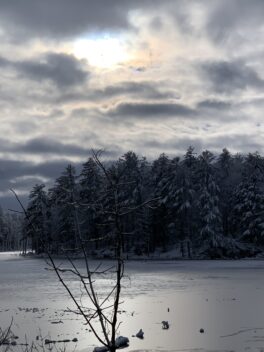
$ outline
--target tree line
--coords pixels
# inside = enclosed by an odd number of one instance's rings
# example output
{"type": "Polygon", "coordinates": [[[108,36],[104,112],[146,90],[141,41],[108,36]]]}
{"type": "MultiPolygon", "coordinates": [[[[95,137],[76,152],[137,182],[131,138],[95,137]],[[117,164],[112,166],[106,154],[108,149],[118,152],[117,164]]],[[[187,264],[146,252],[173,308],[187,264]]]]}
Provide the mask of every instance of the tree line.
{"type": "Polygon", "coordinates": [[[117,203],[127,210],[122,214],[123,250],[128,253],[149,255],[157,250],[166,251],[172,248],[178,248],[182,256],[191,257],[202,251],[218,252],[224,255],[245,243],[257,248],[264,244],[264,158],[257,152],[245,155],[237,154],[233,155],[225,148],[221,154],[215,155],[207,150],[196,155],[194,148],[190,146],[183,157],[169,157],[162,153],[157,159],[150,161],[129,151],[116,161],[102,163],[103,170],[91,156],[83,165],[79,175],[72,165],[68,165],[54,183],[53,187],[47,190],[44,184],[36,184],[31,191],[27,209],[28,219],[24,220],[23,226],[24,246],[29,238],[32,243],[32,248],[38,253],[45,251],[45,247],[55,254],[62,250],[78,250],[77,231],[81,233],[88,250],[92,251],[107,249],[110,253],[116,249],[112,234],[113,230],[113,208],[117,203]],[[117,199],[114,199],[108,188],[112,181],[116,183],[118,191],[117,199]],[[34,232],[31,228],[34,223],[34,232]]]}

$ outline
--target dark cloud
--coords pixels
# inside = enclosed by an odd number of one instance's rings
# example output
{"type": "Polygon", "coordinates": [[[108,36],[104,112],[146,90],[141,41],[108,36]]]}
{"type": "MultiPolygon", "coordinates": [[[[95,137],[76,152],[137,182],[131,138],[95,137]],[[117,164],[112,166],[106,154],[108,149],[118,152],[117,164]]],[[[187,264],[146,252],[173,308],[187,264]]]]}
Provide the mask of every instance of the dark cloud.
{"type": "Polygon", "coordinates": [[[165,82],[156,82],[146,81],[140,82],[126,81],[113,85],[109,85],[101,89],[90,89],[85,92],[83,91],[67,92],[55,98],[57,102],[63,103],[70,102],[84,102],[105,100],[120,96],[133,96],[137,97],[139,96],[142,98],[154,100],[173,99],[178,99],[179,94],[174,91],[167,89],[165,82]]]}
{"type": "Polygon", "coordinates": [[[84,84],[88,77],[88,73],[82,66],[81,62],[74,57],[75,56],[64,54],[48,53],[39,60],[23,61],[17,62],[13,62],[12,65],[15,69],[26,77],[26,78],[34,80],[38,82],[40,81],[47,80],[54,82],[59,88],[69,87],[84,84]]]}
{"type": "Polygon", "coordinates": [[[213,137],[209,137],[205,139],[201,137],[189,136],[175,136],[175,138],[169,138],[162,141],[159,139],[149,139],[144,141],[138,142],[138,146],[142,148],[147,148],[156,151],[156,155],[163,152],[173,155],[183,155],[189,146],[193,146],[198,154],[203,150],[208,149],[215,153],[219,153],[224,148],[226,148],[233,152],[245,153],[258,151],[263,153],[263,145],[256,141],[255,137],[249,134],[243,134],[235,133],[230,135],[224,134],[213,137]]]}
{"type": "MultiPolygon", "coordinates": [[[[28,195],[31,188],[37,183],[43,183],[40,178],[42,177],[53,180],[57,178],[61,173],[67,165],[69,163],[66,159],[58,161],[53,161],[36,164],[23,161],[15,160],[17,161],[12,160],[0,159],[0,177],[1,181],[0,186],[0,205],[4,207],[5,209],[9,208],[21,210],[17,202],[12,194],[9,190],[11,188],[16,190],[24,204],[26,204],[28,199],[28,195]],[[26,178],[23,176],[27,176],[26,178]]],[[[79,164],[75,164],[76,167],[79,168],[79,164]]],[[[49,182],[47,186],[51,185],[49,182]]]]}
{"type": "MultiPolygon", "coordinates": [[[[20,199],[25,205],[27,204],[29,192],[36,183],[44,183],[49,189],[54,183],[55,179],[59,177],[67,165],[71,163],[76,169],[77,174],[81,172],[82,164],[80,163],[73,163],[64,157],[59,160],[36,163],[34,163],[16,160],[0,159],[0,177],[1,181],[0,186],[0,205],[5,209],[9,208],[14,209],[21,210],[19,205],[10,190],[11,188],[18,192],[20,199]]],[[[114,151],[109,150],[103,153],[103,158],[111,159],[115,159],[118,154],[114,151]]],[[[88,152],[84,155],[88,157],[92,154],[88,152]]]]}
{"type": "Polygon", "coordinates": [[[10,65],[10,61],[2,57],[0,57],[0,67],[2,68],[6,67],[10,65]]]}
{"type": "Polygon", "coordinates": [[[0,15],[1,21],[9,31],[9,33],[16,32],[16,36],[22,36],[31,38],[36,36],[61,37],[70,37],[84,32],[88,30],[101,30],[123,28],[128,27],[127,14],[127,1],[108,0],[107,3],[103,0],[80,0],[76,1],[68,0],[22,0],[17,2],[5,0],[0,0],[0,15]],[[20,33],[17,33],[17,26],[20,30],[20,33]]]}
{"type": "MultiPolygon", "coordinates": [[[[69,0],[21,0],[17,2],[6,0],[0,0],[0,16],[1,22],[7,30],[9,35],[13,35],[13,39],[20,38],[32,38],[40,36],[44,36],[52,38],[72,37],[78,35],[87,33],[89,31],[115,31],[130,28],[129,17],[129,11],[137,9],[152,9],[160,5],[160,0],[154,0],[79,0],[75,1],[69,0]]],[[[163,5],[167,3],[171,3],[171,0],[163,0],[163,5]]]]}
{"type": "Polygon", "coordinates": [[[51,154],[59,156],[59,155],[66,156],[82,156],[90,154],[90,149],[77,146],[73,144],[67,144],[56,141],[50,139],[42,138],[33,139],[24,144],[19,146],[18,153],[41,154],[51,154]]]}
{"type": "Polygon", "coordinates": [[[8,36],[17,41],[39,37],[45,37],[53,39],[62,38],[70,38],[91,33],[101,32],[110,33],[133,28],[129,20],[129,14],[134,10],[140,10],[153,16],[149,26],[152,31],[159,31],[163,25],[164,17],[169,16],[174,19],[176,25],[185,34],[196,34],[196,26],[191,16],[192,8],[199,7],[204,14],[204,26],[209,37],[216,41],[224,41],[234,35],[239,36],[241,31],[253,28],[258,29],[263,22],[264,10],[263,0],[213,0],[209,1],[199,0],[190,0],[186,1],[178,0],[97,0],[23,0],[18,1],[0,0],[0,18],[1,24],[8,36]]]}
{"type": "MultiPolygon", "coordinates": [[[[81,147],[76,144],[69,144],[60,142],[47,138],[35,138],[23,143],[13,143],[9,141],[4,139],[0,139],[0,146],[2,152],[11,152],[19,154],[43,155],[47,154],[59,156],[61,157],[78,156],[82,157],[90,154],[92,148],[87,148],[81,147]]],[[[90,138],[92,137],[94,138],[96,137],[91,135],[90,138]]]]}
{"type": "Polygon", "coordinates": [[[253,152],[258,151],[263,153],[263,144],[258,142],[255,134],[250,134],[234,133],[229,135],[225,134],[216,136],[214,138],[210,138],[206,141],[207,147],[213,150],[219,151],[221,149],[226,148],[236,152],[243,153],[253,152]]]}
{"type": "Polygon", "coordinates": [[[163,152],[170,153],[175,153],[175,156],[177,153],[181,153],[181,154],[185,152],[189,146],[193,146],[194,147],[196,151],[198,151],[202,150],[203,146],[203,142],[202,138],[190,137],[182,137],[176,136],[178,137],[168,139],[168,140],[163,141],[157,140],[149,140],[144,142],[144,146],[151,149],[156,149],[159,153],[163,152]]]}
{"type": "Polygon", "coordinates": [[[61,53],[54,53],[50,52],[38,57],[30,60],[16,61],[8,60],[0,56],[0,66],[10,68],[16,71],[21,77],[38,82],[46,81],[47,80],[53,82],[57,87],[61,89],[84,84],[89,76],[89,72],[84,67],[83,62],[77,59],[72,55],[61,53]]]}
{"type": "Polygon", "coordinates": [[[28,39],[39,37],[45,37],[53,39],[64,38],[71,38],[89,33],[103,32],[107,33],[116,32],[129,29],[135,30],[129,19],[131,11],[137,10],[156,15],[150,24],[150,29],[158,31],[162,28],[162,21],[160,14],[171,15],[179,27],[185,32],[190,32],[194,30],[191,24],[189,13],[189,8],[186,4],[191,6],[197,2],[190,0],[187,2],[180,0],[106,0],[79,0],[75,1],[69,0],[21,0],[17,2],[6,0],[0,0],[0,19],[7,33],[13,40],[28,39]]]}
{"type": "Polygon", "coordinates": [[[206,100],[201,101],[197,104],[197,108],[208,109],[216,110],[221,111],[225,111],[231,109],[233,105],[229,102],[225,102],[225,101],[205,99],[206,100]]]}
{"type": "Polygon", "coordinates": [[[235,90],[242,90],[248,88],[263,89],[264,85],[264,81],[253,68],[250,67],[239,61],[216,61],[212,62],[208,62],[201,65],[202,74],[207,78],[213,87],[215,91],[220,92],[231,92],[235,90]]]}
{"type": "MultiPolygon", "coordinates": [[[[87,159],[91,154],[91,150],[96,148],[103,149],[108,146],[98,140],[98,138],[95,134],[91,133],[86,135],[91,144],[89,147],[83,147],[78,144],[65,143],[54,140],[50,138],[39,138],[31,139],[26,142],[22,142],[18,143],[12,142],[6,139],[0,139],[0,148],[3,153],[12,153],[16,155],[19,160],[19,155],[36,155],[42,157],[54,156],[63,160],[68,160],[72,157],[78,157],[83,160],[87,159]]],[[[114,157],[118,155],[118,148],[115,146],[111,146],[111,148],[107,148],[103,154],[104,157],[109,158],[114,157]]],[[[1,164],[0,166],[0,177],[1,179],[1,164]]],[[[9,163],[12,165],[12,162],[9,163]]],[[[4,172],[3,168],[2,172],[4,172]]]]}
{"type": "MultiPolygon", "coordinates": [[[[251,30],[256,31],[263,24],[264,8],[264,2],[261,0],[222,0],[212,0],[207,8],[208,12],[206,28],[208,34],[214,41],[223,43],[233,36],[238,37],[241,32],[251,30]]],[[[242,40],[247,40],[247,38],[243,36],[242,40]]]]}
{"type": "MultiPolygon", "coordinates": [[[[135,99],[140,96],[142,99],[153,100],[178,100],[180,97],[179,93],[174,89],[169,88],[164,81],[145,81],[141,82],[133,81],[126,81],[111,85],[106,85],[103,89],[93,88],[89,85],[82,85],[90,74],[85,71],[84,73],[81,72],[80,77],[82,81],[75,79],[72,80],[72,84],[76,84],[68,87],[63,86],[59,87],[57,86],[58,89],[53,91],[53,94],[49,94],[44,90],[40,90],[37,95],[32,92],[23,92],[23,101],[18,103],[29,103],[33,101],[54,106],[56,106],[71,103],[85,103],[94,102],[99,103],[114,98],[121,97],[135,99]]],[[[15,99],[11,94],[7,95],[5,91],[2,91],[0,84],[0,102],[2,100],[9,103],[15,99]]],[[[62,111],[58,113],[54,112],[53,116],[59,117],[66,113],[62,111]]],[[[28,78],[30,77],[24,71],[23,75],[28,78]]],[[[16,64],[12,63],[13,67],[17,69],[16,64]]],[[[56,75],[49,79],[56,78],[56,75]]],[[[43,75],[43,81],[45,79],[43,75]]],[[[48,116],[52,117],[51,114],[48,116]]]]}
{"type": "Polygon", "coordinates": [[[164,85],[164,82],[136,82],[130,81],[128,82],[123,82],[116,85],[112,85],[108,86],[101,90],[95,90],[92,97],[102,99],[122,95],[137,95],[143,96],[150,99],[166,99],[175,97],[174,93],[168,90],[164,92],[160,89],[160,86],[164,85]]]}
{"type": "MultiPolygon", "coordinates": [[[[20,199],[25,206],[28,201],[28,196],[30,191],[35,184],[44,183],[48,189],[52,187],[56,178],[58,178],[68,164],[72,164],[76,169],[77,176],[80,172],[82,167],[82,162],[77,162],[73,163],[64,156],[62,156],[59,160],[36,163],[23,161],[6,159],[0,157],[0,177],[1,181],[0,186],[0,204],[5,210],[10,209],[21,210],[19,204],[10,190],[13,189],[18,193],[20,199]]],[[[31,154],[33,150],[31,147],[37,149],[36,152],[43,153],[49,153],[52,149],[52,153],[56,154],[56,147],[60,149],[62,148],[54,142],[53,144],[54,148],[49,150],[47,143],[43,142],[32,141],[21,147],[22,151],[27,151],[27,148],[31,154]]],[[[110,148],[102,153],[102,160],[115,160],[121,152],[110,148]]],[[[66,149],[66,152],[60,154],[75,154],[80,157],[80,151],[77,147],[61,145],[66,149]]],[[[91,150],[84,152],[85,149],[81,150],[84,155],[83,161],[87,160],[91,155],[91,150]]],[[[19,145],[15,145],[13,150],[19,151],[19,145]]],[[[0,146],[4,141],[0,140],[0,146]]],[[[9,144],[9,149],[11,149],[9,144]]]]}
{"type": "Polygon", "coordinates": [[[123,103],[119,104],[113,108],[104,113],[108,116],[112,116],[117,117],[121,119],[123,118],[130,117],[134,119],[140,118],[141,119],[154,119],[162,117],[164,118],[181,117],[190,117],[196,114],[194,110],[184,105],[171,103],[134,103],[131,102],[127,103],[123,103]]]}

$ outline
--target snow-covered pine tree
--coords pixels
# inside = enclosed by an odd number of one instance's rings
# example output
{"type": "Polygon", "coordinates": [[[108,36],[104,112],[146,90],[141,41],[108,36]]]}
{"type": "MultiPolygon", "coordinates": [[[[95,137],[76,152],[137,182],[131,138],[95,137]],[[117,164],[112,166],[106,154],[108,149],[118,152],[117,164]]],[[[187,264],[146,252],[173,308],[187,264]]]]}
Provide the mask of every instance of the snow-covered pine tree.
{"type": "Polygon", "coordinates": [[[151,213],[152,223],[152,247],[154,251],[159,245],[165,250],[171,239],[176,237],[170,232],[170,225],[174,219],[171,215],[169,207],[169,190],[171,186],[172,179],[174,179],[175,175],[175,170],[180,159],[175,159],[172,165],[172,160],[169,159],[167,155],[163,153],[153,162],[151,170],[151,182],[153,190],[153,198],[159,198],[158,205],[151,213]]]}
{"type": "Polygon", "coordinates": [[[49,205],[47,195],[45,191],[45,184],[36,184],[30,193],[29,197],[29,201],[27,209],[27,213],[30,220],[28,222],[26,219],[26,236],[31,238],[32,244],[32,249],[38,254],[44,252],[45,248],[51,240],[49,232],[49,205]]]}
{"type": "Polygon", "coordinates": [[[219,194],[219,205],[222,217],[223,229],[223,235],[228,236],[231,230],[230,227],[230,217],[232,212],[233,206],[232,197],[232,193],[237,181],[235,177],[235,173],[232,172],[233,162],[233,158],[229,151],[225,148],[224,148],[218,159],[216,164],[219,182],[219,186],[221,190],[219,194]]]}
{"type": "MultiPolygon", "coordinates": [[[[185,241],[187,248],[188,257],[191,257],[191,243],[193,236],[193,208],[195,197],[195,191],[192,184],[191,180],[190,175],[186,169],[182,167],[179,183],[177,189],[171,195],[173,198],[173,202],[172,206],[175,210],[178,218],[177,222],[180,230],[180,237],[182,241],[185,241]]],[[[185,250],[182,250],[182,254],[185,255],[185,250]]]]}
{"type": "Polygon", "coordinates": [[[95,240],[89,242],[90,246],[94,243],[97,248],[98,246],[98,241],[95,239],[98,238],[98,233],[96,224],[99,222],[99,210],[98,202],[100,202],[100,196],[102,185],[102,176],[98,166],[92,158],[89,158],[87,162],[83,164],[83,167],[79,178],[80,194],[80,203],[79,212],[80,224],[83,236],[88,240],[95,240]]]}
{"type": "Polygon", "coordinates": [[[75,203],[78,198],[76,186],[76,180],[75,169],[70,163],[62,173],[60,177],[56,179],[54,187],[50,189],[49,193],[52,206],[51,210],[52,214],[53,232],[53,237],[57,243],[58,247],[61,245],[68,249],[74,249],[78,247],[78,242],[76,230],[76,223],[75,219],[74,210],[75,203]]]}
{"type": "Polygon", "coordinates": [[[168,238],[169,244],[181,243],[182,251],[182,255],[185,256],[183,241],[185,240],[185,234],[182,227],[182,219],[181,215],[178,211],[176,201],[178,191],[181,186],[182,176],[183,172],[181,163],[179,158],[177,157],[171,160],[166,174],[165,174],[162,182],[162,186],[159,190],[160,194],[161,194],[160,205],[164,207],[167,211],[167,224],[168,238]]]}
{"type": "Polygon", "coordinates": [[[214,159],[213,154],[208,151],[204,151],[199,157],[200,192],[198,204],[200,210],[200,236],[203,241],[212,248],[215,248],[221,245],[223,236],[222,233],[222,220],[219,208],[219,194],[220,190],[216,182],[214,172],[214,168],[212,164],[214,159]]]}
{"type": "Polygon", "coordinates": [[[195,172],[197,165],[197,160],[195,156],[194,149],[192,146],[189,146],[182,160],[178,166],[178,175],[177,177],[178,181],[174,185],[174,189],[171,194],[172,198],[171,206],[170,207],[174,209],[176,219],[175,224],[176,222],[179,232],[179,237],[181,240],[181,250],[183,257],[187,253],[190,258],[191,254],[191,250],[193,238],[193,234],[196,232],[195,225],[195,220],[196,214],[194,206],[197,188],[196,185],[195,172]]]}
{"type": "Polygon", "coordinates": [[[194,170],[196,166],[197,160],[195,156],[194,148],[193,146],[189,146],[184,156],[183,161],[184,164],[190,172],[194,171],[194,170]]]}
{"type": "Polygon", "coordinates": [[[233,219],[235,226],[237,236],[244,241],[264,244],[264,202],[263,181],[264,159],[257,153],[249,153],[244,162],[243,179],[234,192],[235,206],[234,205],[233,219]]]}
{"type": "MultiPolygon", "coordinates": [[[[134,174],[134,178],[136,182],[135,187],[133,194],[134,198],[133,205],[139,208],[133,213],[134,229],[134,237],[133,239],[135,251],[138,253],[143,252],[149,255],[152,250],[151,245],[152,234],[151,219],[151,209],[147,206],[139,206],[146,201],[150,199],[152,195],[150,185],[150,167],[145,158],[138,159],[137,170],[134,174]]],[[[131,241],[131,237],[127,236],[127,243],[129,247],[131,241]]]]}
{"type": "MultiPolygon", "coordinates": [[[[146,177],[148,173],[148,166],[144,157],[140,159],[133,151],[129,151],[120,158],[118,162],[118,167],[120,175],[120,194],[121,202],[124,207],[137,207],[144,202],[149,195],[145,191],[145,187],[147,182],[146,177]]],[[[122,221],[124,230],[128,234],[124,237],[126,245],[126,249],[133,248],[139,253],[147,250],[149,236],[148,217],[148,213],[146,209],[139,207],[139,208],[123,217],[122,221]]]]}

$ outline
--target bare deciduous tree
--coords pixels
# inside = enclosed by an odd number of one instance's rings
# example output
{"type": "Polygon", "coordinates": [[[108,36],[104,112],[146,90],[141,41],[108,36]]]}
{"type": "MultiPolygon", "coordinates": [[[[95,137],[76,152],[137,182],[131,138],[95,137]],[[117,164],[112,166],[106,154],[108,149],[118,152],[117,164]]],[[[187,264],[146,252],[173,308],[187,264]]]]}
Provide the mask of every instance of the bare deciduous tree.
{"type": "MultiPolygon", "coordinates": [[[[78,246],[85,263],[85,271],[77,267],[71,256],[70,250],[63,249],[68,263],[68,267],[63,267],[57,264],[52,254],[47,249],[48,262],[50,269],[54,270],[60,282],[68,293],[76,308],[73,312],[83,317],[83,319],[105,350],[115,352],[117,348],[128,343],[128,338],[117,338],[117,334],[120,326],[118,319],[119,308],[121,301],[122,280],[124,276],[124,257],[123,253],[124,245],[124,236],[130,235],[123,231],[123,224],[122,219],[142,207],[150,205],[155,200],[148,200],[136,206],[131,206],[127,200],[123,199],[121,190],[125,185],[122,181],[122,175],[124,171],[117,166],[107,169],[100,160],[101,152],[97,152],[93,151],[93,159],[97,166],[101,171],[105,179],[105,189],[100,199],[96,199],[93,204],[80,204],[76,196],[76,191],[73,186],[70,190],[72,203],[71,204],[74,213],[75,229],[78,246]],[[101,262],[95,269],[91,269],[87,248],[90,242],[101,240],[111,239],[114,246],[113,265],[105,267],[101,262]],[[79,216],[80,207],[85,207],[93,206],[101,215],[102,222],[98,226],[103,229],[102,238],[84,238],[81,231],[79,216]],[[103,295],[99,295],[96,285],[98,276],[102,276],[110,278],[108,292],[103,295]],[[81,290],[78,295],[72,290],[70,284],[67,280],[69,273],[78,279],[81,285],[81,290]],[[88,308],[84,301],[84,297],[88,298],[90,303],[88,308]],[[100,329],[97,328],[99,323],[100,329]]],[[[26,218],[33,227],[26,210],[20,201],[16,193],[12,190],[22,208],[26,218]]]]}

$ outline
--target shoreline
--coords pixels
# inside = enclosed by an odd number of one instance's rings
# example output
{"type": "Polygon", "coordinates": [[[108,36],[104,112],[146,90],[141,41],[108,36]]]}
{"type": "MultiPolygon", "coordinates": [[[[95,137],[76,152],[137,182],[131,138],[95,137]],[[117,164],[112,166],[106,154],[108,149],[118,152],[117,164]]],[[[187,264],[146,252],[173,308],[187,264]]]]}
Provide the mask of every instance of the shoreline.
{"type": "MultiPolygon", "coordinates": [[[[181,262],[204,261],[243,261],[254,260],[259,261],[264,260],[264,252],[255,256],[248,256],[235,258],[233,257],[224,257],[220,258],[200,257],[199,256],[190,258],[182,257],[161,257],[157,256],[147,257],[142,256],[138,257],[125,257],[124,260],[126,262],[164,262],[169,261],[178,262],[183,261],[181,262]]],[[[24,254],[18,253],[18,256],[27,259],[48,259],[48,256],[44,254],[33,254],[35,253],[24,254]]],[[[115,261],[115,257],[93,256],[88,256],[88,259],[92,261],[115,261]]],[[[71,255],[71,259],[75,260],[79,260],[84,259],[84,255],[71,255]]],[[[60,255],[51,255],[55,259],[67,259],[66,256],[58,254],[60,255]]],[[[9,252],[4,252],[7,253],[9,252]]]]}

